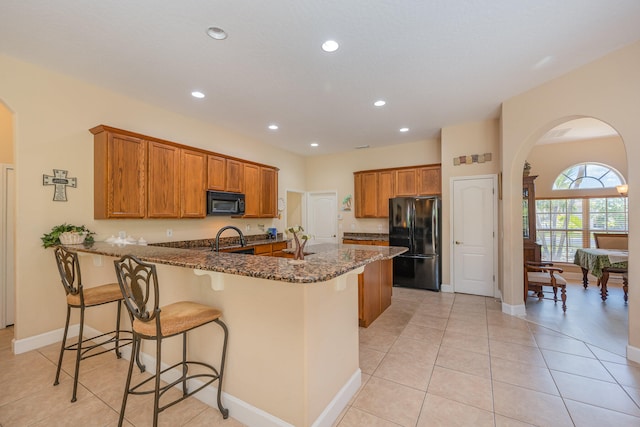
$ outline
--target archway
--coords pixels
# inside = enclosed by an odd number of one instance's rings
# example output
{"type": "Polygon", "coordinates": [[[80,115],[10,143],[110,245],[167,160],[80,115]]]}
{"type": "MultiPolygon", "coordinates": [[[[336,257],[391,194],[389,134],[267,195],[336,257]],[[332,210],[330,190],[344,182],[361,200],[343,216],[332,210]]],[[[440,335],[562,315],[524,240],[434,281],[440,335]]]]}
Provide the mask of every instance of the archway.
{"type": "Polygon", "coordinates": [[[583,289],[581,269],[572,262],[577,248],[590,247],[593,232],[602,227],[624,226],[624,231],[628,230],[627,223],[611,224],[617,219],[626,222],[626,218],[619,219],[613,212],[610,218],[598,208],[603,203],[610,207],[616,202],[626,206],[626,200],[619,195],[614,187],[593,189],[552,190],[554,181],[559,174],[572,165],[583,163],[601,163],[613,168],[626,178],[628,161],[624,143],[617,131],[601,120],[587,117],[565,121],[549,129],[530,149],[526,159],[532,164],[531,174],[536,176],[536,197],[538,201],[537,224],[538,242],[542,244],[542,260],[553,262],[564,270],[563,276],[568,280],[568,313],[563,315],[560,306],[554,307],[552,302],[528,298],[526,302],[526,319],[624,356],[628,339],[628,308],[623,299],[621,283],[616,287],[613,281],[609,298],[605,303],[601,302],[599,289],[593,276],[589,288],[583,289]],[[595,223],[603,216],[609,220],[609,225],[595,223]],[[572,207],[571,213],[563,214],[561,206],[572,207]]]}

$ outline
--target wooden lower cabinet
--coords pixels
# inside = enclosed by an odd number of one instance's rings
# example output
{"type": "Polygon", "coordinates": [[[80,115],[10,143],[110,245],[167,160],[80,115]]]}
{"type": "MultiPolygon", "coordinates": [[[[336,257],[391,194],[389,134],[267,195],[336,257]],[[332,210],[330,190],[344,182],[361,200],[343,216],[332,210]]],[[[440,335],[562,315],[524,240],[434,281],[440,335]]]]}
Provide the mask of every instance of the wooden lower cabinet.
{"type": "Polygon", "coordinates": [[[367,327],[383,312],[391,305],[391,301],[393,281],[393,259],[387,259],[374,262],[366,265],[363,273],[358,275],[359,324],[362,327],[367,327]]]}

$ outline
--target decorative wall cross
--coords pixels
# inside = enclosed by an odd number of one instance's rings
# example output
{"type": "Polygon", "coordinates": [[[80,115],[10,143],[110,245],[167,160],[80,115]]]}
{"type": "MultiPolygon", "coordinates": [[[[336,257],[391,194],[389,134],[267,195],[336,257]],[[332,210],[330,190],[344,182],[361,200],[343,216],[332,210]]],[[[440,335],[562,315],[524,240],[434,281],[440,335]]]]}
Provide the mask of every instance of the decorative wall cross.
{"type": "Polygon", "coordinates": [[[54,174],[53,176],[47,175],[43,175],[43,185],[54,185],[55,187],[53,201],[67,201],[66,191],[66,187],[69,186],[75,188],[77,187],[77,178],[67,178],[68,171],[64,170],[53,169],[54,174]]]}

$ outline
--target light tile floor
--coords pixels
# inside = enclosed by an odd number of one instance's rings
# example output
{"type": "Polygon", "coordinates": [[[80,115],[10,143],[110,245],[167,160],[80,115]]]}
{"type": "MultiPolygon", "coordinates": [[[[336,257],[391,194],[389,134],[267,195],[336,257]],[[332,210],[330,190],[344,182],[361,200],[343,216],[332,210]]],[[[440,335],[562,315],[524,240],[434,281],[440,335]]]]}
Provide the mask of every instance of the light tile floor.
{"type": "MultiPolygon", "coordinates": [[[[335,423],[336,427],[403,426],[585,426],[640,426],[640,365],[628,361],[620,355],[501,312],[500,302],[492,298],[394,288],[393,305],[368,328],[360,330],[360,363],[363,374],[362,387],[335,423]]],[[[53,387],[58,344],[16,356],[11,351],[12,327],[0,331],[0,423],[2,427],[25,426],[116,426],[127,362],[108,354],[82,361],[78,402],[70,404],[71,388],[72,356],[65,359],[63,376],[59,386],[53,387]]],[[[222,420],[218,411],[191,397],[161,414],[160,423],[164,426],[243,426],[234,419],[222,420]]],[[[137,397],[131,400],[126,413],[126,426],[149,426],[151,414],[149,398],[137,397]]],[[[551,301],[545,301],[551,310],[561,309],[551,301]]]]}

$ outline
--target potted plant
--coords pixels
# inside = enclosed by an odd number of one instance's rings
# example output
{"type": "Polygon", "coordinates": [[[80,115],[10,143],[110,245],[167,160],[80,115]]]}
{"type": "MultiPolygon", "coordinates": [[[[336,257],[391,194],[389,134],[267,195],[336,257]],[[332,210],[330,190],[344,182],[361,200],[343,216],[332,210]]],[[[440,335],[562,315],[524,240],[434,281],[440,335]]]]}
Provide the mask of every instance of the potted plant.
{"type": "Polygon", "coordinates": [[[91,231],[83,225],[79,226],[64,223],[53,227],[49,233],[44,234],[41,238],[44,249],[45,248],[62,244],[69,244],[92,243],[94,240],[93,236],[95,233],[91,231]]]}
{"type": "Polygon", "coordinates": [[[531,165],[526,159],[524,164],[523,171],[523,176],[529,176],[531,168],[531,165]]]}
{"type": "Polygon", "coordinates": [[[298,233],[304,232],[303,226],[298,225],[297,226],[291,227],[286,230],[289,233],[293,234],[294,240],[294,259],[300,261],[304,260],[304,248],[306,244],[310,238],[310,236],[306,234],[298,235],[298,233]],[[304,242],[300,242],[301,239],[304,242]]]}

